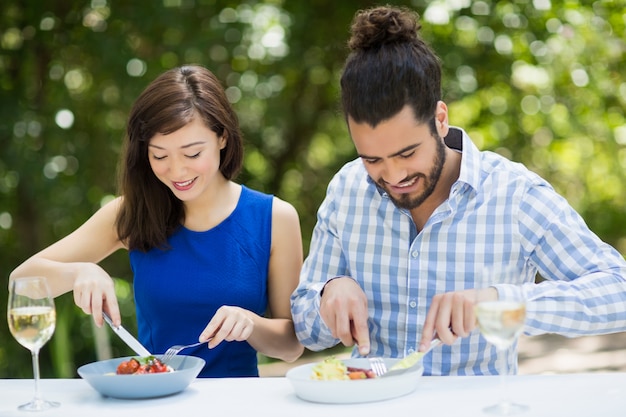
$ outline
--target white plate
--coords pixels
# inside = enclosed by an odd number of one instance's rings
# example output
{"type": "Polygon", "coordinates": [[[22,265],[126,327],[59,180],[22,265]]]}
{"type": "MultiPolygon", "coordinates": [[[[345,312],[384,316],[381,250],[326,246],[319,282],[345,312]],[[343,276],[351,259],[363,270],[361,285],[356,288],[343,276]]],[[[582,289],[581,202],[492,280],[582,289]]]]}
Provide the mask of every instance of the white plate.
{"type": "MultiPolygon", "coordinates": [[[[356,380],[323,381],[311,379],[312,369],[317,363],[310,363],[290,369],[286,374],[287,379],[291,382],[298,397],[307,401],[322,403],[342,404],[372,402],[390,399],[406,395],[414,391],[417,387],[424,368],[420,366],[408,372],[395,376],[390,376],[386,378],[379,378],[356,380]]],[[[346,366],[370,369],[369,361],[365,358],[356,358],[343,360],[346,366]]],[[[385,359],[388,370],[399,359],[385,359]]]]}
{"type": "Polygon", "coordinates": [[[168,363],[174,370],[173,372],[133,375],[116,375],[116,369],[119,364],[132,358],[132,356],[95,362],[79,367],[77,373],[84,379],[96,390],[105,396],[126,399],[138,399],[160,397],[177,393],[185,389],[197,376],[205,364],[204,359],[196,357],[183,355],[176,355],[168,363]]]}

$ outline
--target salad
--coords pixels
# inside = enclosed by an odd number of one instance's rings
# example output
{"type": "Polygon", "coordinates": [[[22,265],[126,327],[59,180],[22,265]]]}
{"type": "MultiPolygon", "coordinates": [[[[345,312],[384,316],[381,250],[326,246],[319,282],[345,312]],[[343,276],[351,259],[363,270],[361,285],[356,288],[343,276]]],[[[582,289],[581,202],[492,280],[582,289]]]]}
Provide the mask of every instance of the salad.
{"type": "Polygon", "coordinates": [[[119,364],[116,370],[116,374],[120,375],[139,374],[147,374],[156,373],[173,372],[173,369],[154,356],[147,356],[149,357],[132,358],[119,364]]]}
{"type": "Polygon", "coordinates": [[[352,380],[376,378],[376,376],[371,369],[365,369],[346,366],[342,361],[334,357],[330,357],[316,364],[312,369],[311,379],[318,380],[352,380]]]}

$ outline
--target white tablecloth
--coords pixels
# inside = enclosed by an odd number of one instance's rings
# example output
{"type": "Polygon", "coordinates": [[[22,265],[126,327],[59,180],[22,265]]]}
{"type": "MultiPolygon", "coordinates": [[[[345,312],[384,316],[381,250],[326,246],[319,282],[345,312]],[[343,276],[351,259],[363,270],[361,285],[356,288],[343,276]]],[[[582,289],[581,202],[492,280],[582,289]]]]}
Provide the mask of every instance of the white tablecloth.
{"type": "MultiPolygon", "coordinates": [[[[61,402],[60,408],[38,413],[17,411],[17,406],[30,400],[33,394],[34,382],[28,379],[0,379],[0,416],[39,416],[43,417],[64,416],[98,417],[147,416],[263,416],[280,417],[371,416],[384,417],[414,416],[418,417],[483,416],[482,407],[497,400],[499,393],[499,377],[423,377],[416,391],[404,397],[374,403],[335,405],[306,402],[297,397],[287,378],[253,378],[197,379],[183,392],[164,398],[137,400],[122,400],[102,397],[82,379],[45,379],[41,381],[41,389],[45,398],[61,402]]],[[[582,373],[554,375],[526,375],[510,377],[508,386],[513,398],[530,406],[530,411],[522,416],[571,417],[626,416],[626,373],[582,373]]]]}

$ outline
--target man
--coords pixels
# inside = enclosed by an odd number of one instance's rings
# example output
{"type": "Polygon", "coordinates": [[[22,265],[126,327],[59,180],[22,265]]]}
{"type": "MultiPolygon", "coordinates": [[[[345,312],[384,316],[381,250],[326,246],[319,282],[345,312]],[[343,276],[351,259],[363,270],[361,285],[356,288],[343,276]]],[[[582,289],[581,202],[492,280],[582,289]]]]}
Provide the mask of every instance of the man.
{"type": "Polygon", "coordinates": [[[360,11],[353,21],[349,55],[341,78],[342,104],[349,130],[359,158],[346,164],[330,182],[326,198],[319,209],[309,255],[302,270],[300,284],[292,296],[292,310],[298,338],[310,350],[322,350],[340,343],[357,346],[359,354],[400,358],[415,350],[425,350],[436,335],[445,345],[432,351],[424,360],[425,374],[496,374],[502,360],[516,369],[516,346],[507,353],[499,353],[478,334],[474,312],[474,290],[488,269],[513,268],[518,272],[506,280],[493,283],[492,298],[507,298],[507,294],[520,293],[527,298],[526,334],[556,333],[572,336],[626,331],[626,263],[620,254],[593,234],[570,205],[545,181],[521,165],[490,152],[480,152],[462,129],[449,126],[447,106],[441,99],[439,59],[418,35],[418,16],[407,9],[386,6],[360,11]],[[537,272],[547,280],[535,285],[537,272]]]}

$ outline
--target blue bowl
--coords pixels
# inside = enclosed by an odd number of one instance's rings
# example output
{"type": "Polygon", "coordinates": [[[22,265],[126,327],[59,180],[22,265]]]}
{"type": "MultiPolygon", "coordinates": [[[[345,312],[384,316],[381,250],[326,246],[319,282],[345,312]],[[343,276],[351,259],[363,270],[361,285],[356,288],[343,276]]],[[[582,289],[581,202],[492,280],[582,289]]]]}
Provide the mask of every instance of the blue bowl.
{"type": "Polygon", "coordinates": [[[175,394],[184,390],[197,376],[205,365],[205,361],[198,357],[182,355],[176,355],[168,363],[175,371],[162,373],[131,375],[117,375],[116,371],[119,364],[134,357],[132,356],[100,361],[84,365],[78,368],[77,373],[97,391],[104,396],[125,399],[139,399],[160,397],[175,394]]]}

